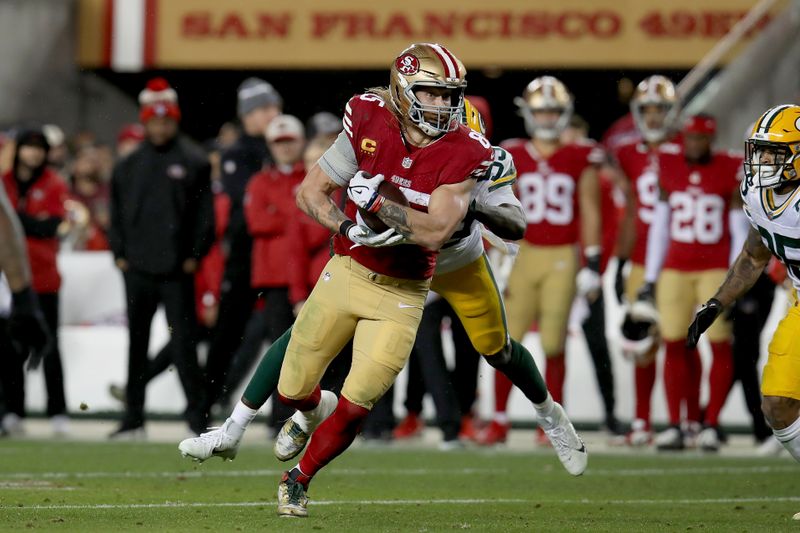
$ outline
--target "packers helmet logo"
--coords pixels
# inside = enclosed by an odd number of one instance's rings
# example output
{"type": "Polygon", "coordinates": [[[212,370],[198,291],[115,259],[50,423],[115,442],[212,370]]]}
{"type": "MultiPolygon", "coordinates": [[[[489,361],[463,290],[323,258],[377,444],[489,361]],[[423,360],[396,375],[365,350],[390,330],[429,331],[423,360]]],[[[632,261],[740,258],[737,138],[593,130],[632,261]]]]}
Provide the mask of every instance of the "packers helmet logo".
{"type": "Polygon", "coordinates": [[[407,76],[416,74],[419,70],[419,60],[413,54],[407,53],[397,58],[396,63],[396,67],[398,71],[402,74],[407,76]]]}

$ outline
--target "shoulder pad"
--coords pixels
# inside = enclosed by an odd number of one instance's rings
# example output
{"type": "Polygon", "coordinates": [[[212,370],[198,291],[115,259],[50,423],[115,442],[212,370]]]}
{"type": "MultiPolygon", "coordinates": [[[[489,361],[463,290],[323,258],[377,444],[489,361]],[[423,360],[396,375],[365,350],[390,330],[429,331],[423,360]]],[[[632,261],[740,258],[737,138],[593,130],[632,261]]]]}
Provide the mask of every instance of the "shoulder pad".
{"type": "Polygon", "coordinates": [[[517,174],[512,155],[506,150],[499,146],[493,146],[494,159],[488,168],[484,179],[491,181],[490,190],[498,188],[505,185],[513,185],[516,179],[517,174]]]}

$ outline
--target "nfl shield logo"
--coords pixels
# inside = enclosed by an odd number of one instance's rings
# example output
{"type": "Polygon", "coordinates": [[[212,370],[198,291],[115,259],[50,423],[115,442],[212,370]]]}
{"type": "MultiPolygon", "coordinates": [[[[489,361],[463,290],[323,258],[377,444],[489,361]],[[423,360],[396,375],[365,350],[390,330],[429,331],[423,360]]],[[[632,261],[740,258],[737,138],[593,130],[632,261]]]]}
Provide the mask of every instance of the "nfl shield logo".
{"type": "Polygon", "coordinates": [[[413,163],[412,159],[408,157],[404,157],[404,158],[402,162],[402,167],[406,169],[412,168],[411,167],[413,163]]]}

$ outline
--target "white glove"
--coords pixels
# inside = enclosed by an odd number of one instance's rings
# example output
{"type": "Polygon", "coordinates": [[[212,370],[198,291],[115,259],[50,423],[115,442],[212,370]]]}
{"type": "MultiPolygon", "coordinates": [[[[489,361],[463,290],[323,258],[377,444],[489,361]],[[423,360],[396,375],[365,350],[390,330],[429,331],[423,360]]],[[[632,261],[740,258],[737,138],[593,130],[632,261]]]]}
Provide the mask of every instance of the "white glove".
{"type": "Polygon", "coordinates": [[[378,193],[378,189],[384,177],[381,173],[371,177],[369,173],[362,171],[358,171],[349,182],[347,190],[348,197],[359,207],[373,213],[377,212],[385,200],[383,196],[378,193]]]}
{"type": "Polygon", "coordinates": [[[404,237],[391,228],[379,234],[368,227],[364,225],[355,224],[349,227],[346,232],[346,237],[355,244],[351,248],[363,245],[370,247],[381,247],[392,246],[400,244],[404,241],[404,237]]]}
{"type": "Polygon", "coordinates": [[[579,272],[576,278],[576,283],[577,293],[579,297],[584,297],[593,301],[601,291],[601,277],[599,273],[594,270],[584,266],[579,272]]]}

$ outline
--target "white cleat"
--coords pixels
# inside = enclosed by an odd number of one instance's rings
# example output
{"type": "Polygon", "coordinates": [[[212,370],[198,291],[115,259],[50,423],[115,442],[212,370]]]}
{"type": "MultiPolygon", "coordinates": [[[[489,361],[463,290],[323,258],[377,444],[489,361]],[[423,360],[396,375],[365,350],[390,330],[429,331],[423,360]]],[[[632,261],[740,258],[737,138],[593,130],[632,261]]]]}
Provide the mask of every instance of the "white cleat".
{"type": "Polygon", "coordinates": [[[697,436],[696,445],[704,451],[713,452],[719,451],[721,444],[717,430],[712,427],[706,427],[697,436]]]}
{"type": "Polygon", "coordinates": [[[200,463],[212,457],[220,457],[226,460],[232,461],[237,455],[240,442],[240,438],[236,438],[227,432],[228,427],[234,422],[229,418],[221,427],[213,428],[209,431],[197,437],[188,438],[180,442],[178,448],[183,457],[188,457],[199,463],[200,463]]]}
{"type": "MultiPolygon", "coordinates": [[[[772,435],[764,440],[756,449],[756,455],[762,457],[769,457],[780,456],[785,450],[785,449],[779,440],[772,435]]],[[[800,518],[796,519],[800,520],[800,518]]]]}
{"type": "Polygon", "coordinates": [[[635,419],[632,424],[631,429],[626,438],[627,444],[633,447],[645,447],[652,443],[653,439],[653,434],[648,428],[647,423],[642,419],[635,419]]]}
{"type": "Polygon", "coordinates": [[[561,405],[556,403],[552,416],[546,418],[544,422],[552,425],[548,428],[543,428],[545,434],[550,441],[565,469],[573,476],[580,476],[585,470],[588,463],[588,454],[584,443],[575,430],[561,405]]]}
{"type": "Polygon", "coordinates": [[[672,426],[657,434],[654,441],[657,449],[664,451],[673,451],[685,449],[685,441],[683,433],[679,427],[672,426]]]}
{"type": "Polygon", "coordinates": [[[293,416],[285,422],[278,434],[273,449],[275,457],[281,461],[287,461],[297,456],[304,448],[309,440],[311,435],[321,422],[333,413],[338,402],[338,397],[331,391],[322,390],[319,405],[311,411],[304,412],[296,411],[293,416]]]}

